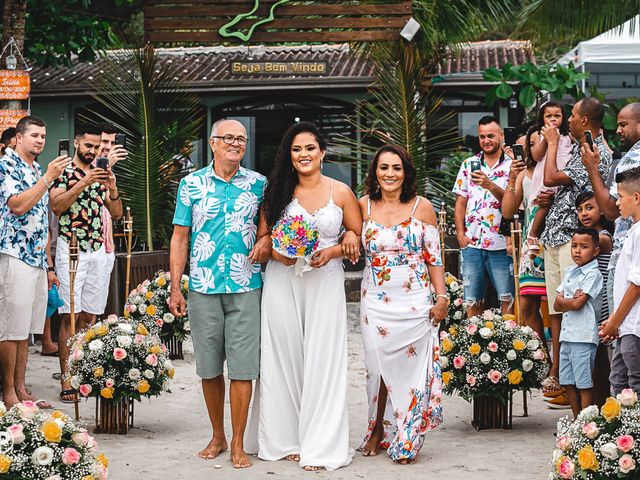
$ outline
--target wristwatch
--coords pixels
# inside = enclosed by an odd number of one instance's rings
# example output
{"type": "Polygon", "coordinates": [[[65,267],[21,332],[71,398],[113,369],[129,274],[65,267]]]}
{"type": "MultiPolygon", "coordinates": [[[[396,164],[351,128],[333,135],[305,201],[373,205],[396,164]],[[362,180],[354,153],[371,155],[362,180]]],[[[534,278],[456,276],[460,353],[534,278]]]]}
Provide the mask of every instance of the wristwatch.
{"type": "Polygon", "coordinates": [[[48,272],[55,272],[55,267],[53,266],[48,266],[48,272]]]}

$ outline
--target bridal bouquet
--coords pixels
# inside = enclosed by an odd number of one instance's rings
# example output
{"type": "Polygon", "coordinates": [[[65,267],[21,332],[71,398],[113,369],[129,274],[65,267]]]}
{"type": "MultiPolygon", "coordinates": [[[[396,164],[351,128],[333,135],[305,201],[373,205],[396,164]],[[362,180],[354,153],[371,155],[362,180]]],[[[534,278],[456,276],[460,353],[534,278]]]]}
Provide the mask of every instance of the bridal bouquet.
{"type": "Polygon", "coordinates": [[[548,369],[546,353],[542,348],[542,342],[530,327],[518,325],[511,314],[502,316],[496,311],[486,310],[483,314],[463,321],[441,332],[441,367],[445,393],[450,394],[457,392],[468,401],[477,396],[490,395],[505,400],[510,390],[529,390],[540,387],[548,369]]]}
{"type": "MultiPolygon", "coordinates": [[[[180,341],[184,341],[190,332],[190,328],[188,316],[176,317],[169,311],[168,304],[170,295],[171,277],[170,272],[164,271],[158,271],[152,280],[146,280],[131,291],[124,308],[124,316],[135,320],[148,319],[160,328],[160,337],[166,344],[174,337],[180,341]]],[[[183,275],[181,280],[181,291],[187,302],[189,276],[183,275]]]]}
{"type": "Polygon", "coordinates": [[[317,250],[319,241],[319,234],[317,228],[311,223],[305,220],[302,215],[295,216],[283,217],[277,222],[272,231],[272,243],[273,249],[282,255],[289,258],[299,258],[310,257],[317,250]]]}
{"type": "Polygon", "coordinates": [[[150,397],[159,395],[170,388],[170,380],[174,375],[174,368],[167,356],[167,349],[161,342],[159,335],[159,328],[153,327],[149,330],[147,325],[152,322],[148,319],[133,320],[110,315],[105,321],[97,323],[92,327],[72,337],[68,373],[71,385],[75,389],[84,397],[101,397],[117,401],[123,398],[139,400],[143,397],[150,397]]]}
{"type": "Polygon", "coordinates": [[[83,479],[106,480],[108,472],[108,461],[104,454],[97,454],[97,442],[87,431],[73,423],[69,417],[60,411],[47,412],[39,409],[34,402],[25,401],[15,405],[7,411],[4,404],[0,401],[0,478],[9,480],[32,479],[52,480],[73,479],[83,479]]]}

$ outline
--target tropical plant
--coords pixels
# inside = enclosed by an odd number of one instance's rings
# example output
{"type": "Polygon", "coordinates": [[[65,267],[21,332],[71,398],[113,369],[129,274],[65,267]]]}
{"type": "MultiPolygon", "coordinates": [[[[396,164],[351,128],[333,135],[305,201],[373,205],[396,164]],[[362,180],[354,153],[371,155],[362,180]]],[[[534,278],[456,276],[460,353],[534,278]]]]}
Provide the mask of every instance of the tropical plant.
{"type": "Polygon", "coordinates": [[[187,172],[174,164],[173,157],[185,145],[196,138],[203,120],[197,96],[186,91],[178,79],[181,73],[169,62],[160,62],[150,44],[142,49],[128,49],[109,52],[109,66],[95,81],[92,96],[109,112],[105,114],[94,110],[91,114],[115,124],[119,129],[127,134],[129,154],[125,160],[118,163],[115,170],[123,198],[130,207],[135,219],[134,227],[149,251],[163,244],[168,245],[172,224],[171,214],[175,207],[175,195],[179,178],[187,172]]]}
{"type": "Polygon", "coordinates": [[[630,103],[639,102],[640,98],[634,97],[621,98],[613,102],[607,102],[606,97],[606,93],[599,91],[595,85],[592,85],[589,90],[590,96],[596,98],[602,102],[605,108],[605,113],[603,123],[603,127],[608,144],[615,150],[620,150],[620,139],[616,132],[617,128],[617,117],[620,110],[630,103]]]}

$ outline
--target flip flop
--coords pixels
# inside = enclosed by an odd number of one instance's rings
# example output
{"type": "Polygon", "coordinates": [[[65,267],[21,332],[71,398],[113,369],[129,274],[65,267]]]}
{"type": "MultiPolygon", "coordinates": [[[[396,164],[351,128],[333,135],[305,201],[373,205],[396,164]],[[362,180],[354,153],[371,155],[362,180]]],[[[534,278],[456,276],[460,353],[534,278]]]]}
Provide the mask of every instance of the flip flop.
{"type": "Polygon", "coordinates": [[[70,399],[66,398],[76,394],[76,390],[72,389],[65,389],[67,390],[62,390],[59,395],[60,401],[63,403],[71,404],[76,402],[72,399],[70,399]]]}
{"type": "Polygon", "coordinates": [[[51,352],[47,353],[41,352],[41,356],[50,357],[58,357],[59,355],[59,351],[56,350],[55,352],[51,352]]]}

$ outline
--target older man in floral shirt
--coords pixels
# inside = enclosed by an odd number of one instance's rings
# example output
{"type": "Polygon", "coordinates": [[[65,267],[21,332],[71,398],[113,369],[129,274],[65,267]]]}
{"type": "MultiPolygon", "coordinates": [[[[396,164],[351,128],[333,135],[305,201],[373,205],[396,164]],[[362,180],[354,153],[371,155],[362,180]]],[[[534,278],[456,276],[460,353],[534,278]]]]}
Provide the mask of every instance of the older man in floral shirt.
{"type": "Polygon", "coordinates": [[[467,311],[469,318],[482,312],[488,278],[497,292],[502,309],[506,313],[511,307],[514,291],[512,259],[507,254],[505,237],[498,232],[502,219],[501,202],[508,181],[511,159],[502,152],[503,133],[498,120],[491,116],[486,116],[479,120],[478,134],[481,151],[476,155],[463,161],[458,174],[453,190],[457,197],[455,207],[455,222],[458,241],[462,252],[462,271],[465,301],[468,307],[467,311]]]}

